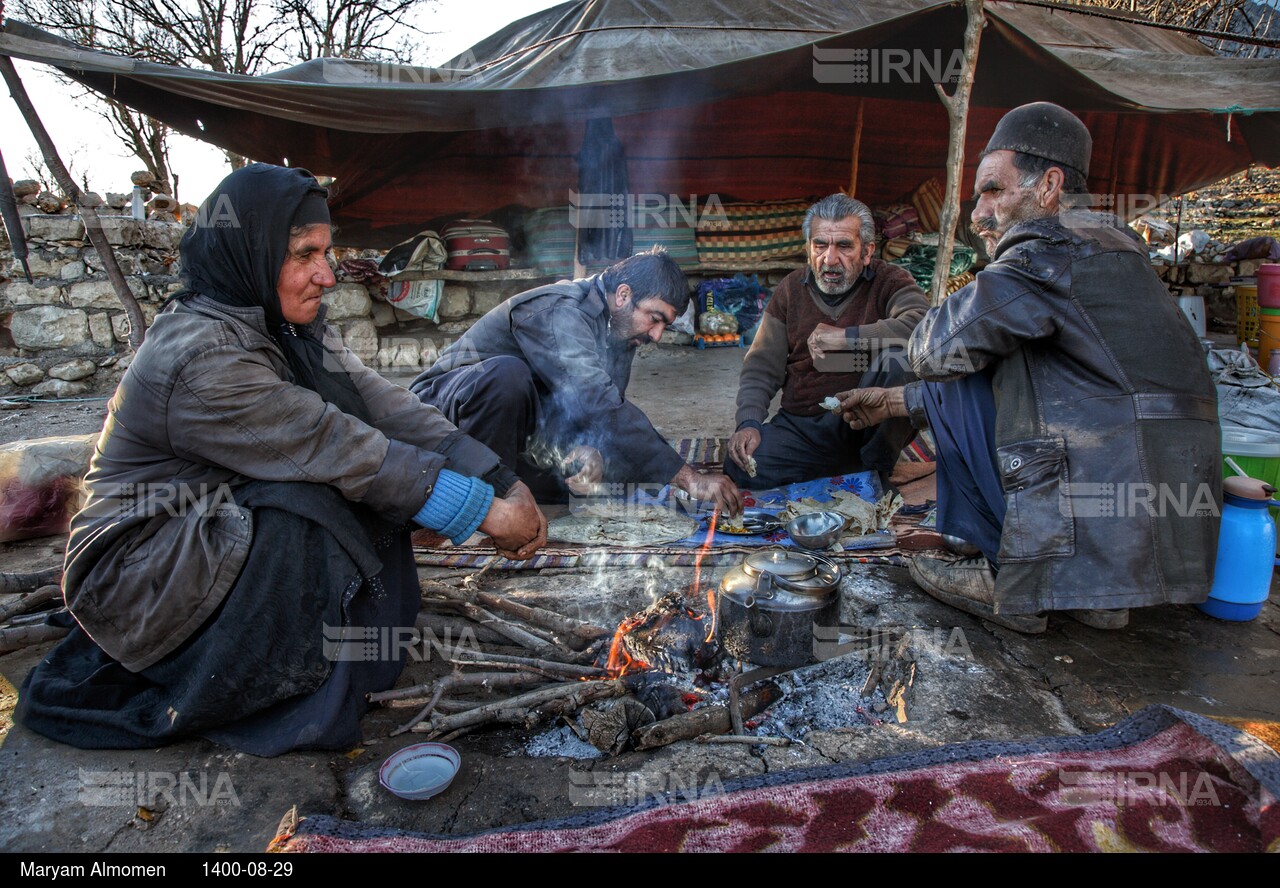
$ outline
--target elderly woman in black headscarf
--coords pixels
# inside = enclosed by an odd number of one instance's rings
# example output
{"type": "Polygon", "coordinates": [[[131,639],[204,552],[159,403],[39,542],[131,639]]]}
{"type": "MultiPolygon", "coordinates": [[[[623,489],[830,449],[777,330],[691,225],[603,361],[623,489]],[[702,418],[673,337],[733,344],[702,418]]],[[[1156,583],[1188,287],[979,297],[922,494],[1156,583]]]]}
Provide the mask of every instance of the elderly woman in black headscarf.
{"type": "Polygon", "coordinates": [[[186,287],[157,318],[114,396],[88,477],[89,500],[71,525],[64,579],[64,594],[77,626],[26,678],[15,719],[44,735],[86,748],[148,747],[195,734],[263,756],[300,748],[342,748],[357,742],[365,693],[391,687],[402,669],[421,596],[409,542],[411,520],[460,542],[479,529],[508,557],[526,558],[545,541],[545,521],[528,492],[490,450],[466,436],[412,394],[365,368],[323,321],[322,292],[334,284],[327,194],[307,171],[256,164],[230,174],[207,200],[179,246],[186,287]]]}

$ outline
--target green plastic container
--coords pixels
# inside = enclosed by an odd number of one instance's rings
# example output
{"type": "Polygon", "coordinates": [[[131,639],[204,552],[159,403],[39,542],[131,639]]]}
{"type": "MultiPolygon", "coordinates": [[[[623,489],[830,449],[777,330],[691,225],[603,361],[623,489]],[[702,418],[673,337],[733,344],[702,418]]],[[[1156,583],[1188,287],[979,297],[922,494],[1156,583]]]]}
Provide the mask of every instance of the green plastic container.
{"type": "MultiPolygon", "coordinates": [[[[1224,457],[1229,456],[1250,477],[1261,480],[1280,490],[1280,433],[1222,425],[1222,446],[1224,457]]],[[[1223,478],[1237,474],[1223,461],[1223,478]]],[[[1269,511],[1273,520],[1280,521],[1280,511],[1273,507],[1269,511]]],[[[1280,556],[1280,540],[1277,544],[1277,555],[1280,556]]]]}

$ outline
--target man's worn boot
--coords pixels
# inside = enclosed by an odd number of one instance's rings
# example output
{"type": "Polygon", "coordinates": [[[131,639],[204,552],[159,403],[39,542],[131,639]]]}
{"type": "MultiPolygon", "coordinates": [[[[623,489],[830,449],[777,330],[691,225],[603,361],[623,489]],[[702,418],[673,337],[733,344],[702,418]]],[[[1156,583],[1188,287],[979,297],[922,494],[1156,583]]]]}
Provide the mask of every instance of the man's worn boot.
{"type": "Polygon", "coordinates": [[[963,611],[1024,634],[1040,634],[1047,628],[1047,617],[1044,613],[1020,615],[998,614],[994,611],[995,575],[985,556],[976,556],[955,562],[923,557],[912,557],[909,566],[911,577],[922,589],[937,600],[963,611]]]}

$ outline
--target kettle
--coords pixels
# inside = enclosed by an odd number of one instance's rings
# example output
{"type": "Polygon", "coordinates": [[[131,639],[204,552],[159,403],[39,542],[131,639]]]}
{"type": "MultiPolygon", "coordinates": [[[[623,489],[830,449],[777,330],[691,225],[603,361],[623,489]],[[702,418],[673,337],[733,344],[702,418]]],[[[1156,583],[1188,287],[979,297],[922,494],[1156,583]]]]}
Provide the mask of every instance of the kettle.
{"type": "Polygon", "coordinates": [[[1196,605],[1203,612],[1219,619],[1238,621],[1252,620],[1259,614],[1268,597],[1275,563],[1276,528],[1268,512],[1270,506],[1280,507],[1280,503],[1272,498],[1277,489],[1261,480],[1244,477],[1229,477],[1223,481],[1224,501],[1213,585],[1206,601],[1196,605]]]}

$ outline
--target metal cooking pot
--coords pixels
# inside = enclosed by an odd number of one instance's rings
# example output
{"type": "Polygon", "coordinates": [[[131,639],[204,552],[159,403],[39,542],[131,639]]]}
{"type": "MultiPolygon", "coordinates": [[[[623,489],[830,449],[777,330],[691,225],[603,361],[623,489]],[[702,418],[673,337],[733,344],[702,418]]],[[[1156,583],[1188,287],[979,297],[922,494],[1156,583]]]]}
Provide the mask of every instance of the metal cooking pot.
{"type": "Polygon", "coordinates": [[[797,667],[813,662],[813,625],[834,626],[838,622],[840,569],[834,562],[816,555],[772,547],[753,553],[740,565],[731,569],[721,581],[717,598],[717,625],[721,644],[733,657],[763,666],[797,667]]]}

